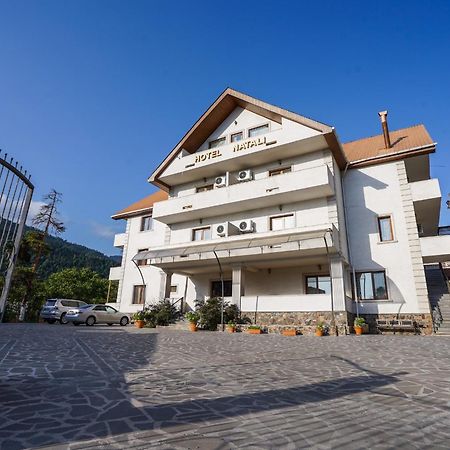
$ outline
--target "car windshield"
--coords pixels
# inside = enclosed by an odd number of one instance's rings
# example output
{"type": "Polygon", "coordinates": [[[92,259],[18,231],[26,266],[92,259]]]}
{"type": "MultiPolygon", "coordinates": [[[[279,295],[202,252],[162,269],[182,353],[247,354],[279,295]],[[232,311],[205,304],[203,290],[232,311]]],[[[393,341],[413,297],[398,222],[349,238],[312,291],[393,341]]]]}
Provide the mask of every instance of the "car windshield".
{"type": "Polygon", "coordinates": [[[47,300],[45,306],[55,306],[56,302],[56,300],[47,300]]]}
{"type": "Polygon", "coordinates": [[[93,305],[86,304],[84,305],[82,305],[78,308],[81,309],[85,309],[90,307],[93,305]]]}

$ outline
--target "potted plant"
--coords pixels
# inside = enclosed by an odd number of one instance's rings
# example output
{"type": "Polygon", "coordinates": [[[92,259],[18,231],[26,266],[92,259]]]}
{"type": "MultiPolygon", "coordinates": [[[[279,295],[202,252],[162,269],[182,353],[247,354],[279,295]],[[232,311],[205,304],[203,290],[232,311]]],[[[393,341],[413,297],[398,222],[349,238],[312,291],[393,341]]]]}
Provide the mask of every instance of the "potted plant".
{"type": "Polygon", "coordinates": [[[139,328],[143,328],[145,324],[145,311],[143,310],[141,311],[139,311],[133,314],[133,318],[135,326],[135,327],[139,328]]]}
{"type": "Polygon", "coordinates": [[[365,325],[365,319],[362,317],[356,317],[354,320],[354,326],[355,334],[358,335],[362,335],[363,333],[363,329],[365,325]]]}
{"type": "Polygon", "coordinates": [[[199,319],[199,314],[193,311],[190,311],[185,314],[185,318],[189,321],[189,327],[190,331],[194,332],[197,331],[197,323],[199,319]]]}
{"type": "Polygon", "coordinates": [[[252,325],[247,328],[247,333],[250,334],[262,334],[262,330],[260,326],[254,325],[252,325]]]}
{"type": "Polygon", "coordinates": [[[296,336],[297,334],[297,330],[294,328],[286,328],[282,330],[282,335],[287,336],[296,336]]]}
{"type": "Polygon", "coordinates": [[[229,333],[235,333],[236,331],[236,324],[234,322],[230,321],[229,323],[228,321],[226,328],[229,333]]]}
{"type": "Polygon", "coordinates": [[[316,326],[315,335],[318,336],[323,336],[326,331],[326,324],[323,322],[319,322],[316,326]]]}

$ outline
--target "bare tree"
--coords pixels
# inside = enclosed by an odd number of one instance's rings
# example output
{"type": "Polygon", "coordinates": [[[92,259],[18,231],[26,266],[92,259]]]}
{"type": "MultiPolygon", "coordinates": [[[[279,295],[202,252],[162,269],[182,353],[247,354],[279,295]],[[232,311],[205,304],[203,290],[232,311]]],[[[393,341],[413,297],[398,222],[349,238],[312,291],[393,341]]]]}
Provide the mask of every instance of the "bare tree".
{"type": "Polygon", "coordinates": [[[33,219],[32,224],[39,229],[35,238],[35,258],[31,270],[29,274],[24,296],[22,302],[19,320],[24,320],[28,300],[31,293],[36,272],[40,263],[41,257],[46,248],[45,238],[50,234],[59,234],[65,231],[65,227],[63,223],[59,218],[58,205],[62,200],[62,194],[53,189],[44,198],[45,203],[41,207],[39,211],[33,219]]]}
{"type": "Polygon", "coordinates": [[[37,271],[45,244],[45,239],[49,234],[53,234],[57,235],[62,233],[65,231],[65,227],[63,223],[59,218],[58,204],[62,203],[62,193],[57,192],[54,188],[44,198],[44,205],[42,205],[39,211],[33,219],[32,224],[39,229],[39,228],[43,228],[41,235],[41,240],[38,246],[32,269],[33,274],[37,271]]]}

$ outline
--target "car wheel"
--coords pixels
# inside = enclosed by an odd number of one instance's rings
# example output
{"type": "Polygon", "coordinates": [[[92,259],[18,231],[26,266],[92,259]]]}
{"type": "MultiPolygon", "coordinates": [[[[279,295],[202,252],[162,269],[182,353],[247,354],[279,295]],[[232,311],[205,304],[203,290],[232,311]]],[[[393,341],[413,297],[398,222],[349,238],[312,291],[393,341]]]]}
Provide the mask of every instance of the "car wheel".
{"type": "Polygon", "coordinates": [[[68,322],[68,320],[66,318],[66,313],[63,313],[60,318],[60,324],[63,325],[67,324],[68,322]]]}
{"type": "Polygon", "coordinates": [[[46,321],[50,324],[54,324],[56,321],[56,319],[49,319],[46,321]]]}
{"type": "Polygon", "coordinates": [[[93,326],[95,324],[96,320],[94,316],[89,316],[86,320],[85,322],[87,326],[93,326]]]}
{"type": "Polygon", "coordinates": [[[80,324],[80,322],[72,322],[74,326],[79,326],[80,324]]]}
{"type": "Polygon", "coordinates": [[[129,321],[128,317],[125,316],[120,319],[120,324],[121,326],[125,326],[128,325],[129,321]]]}
{"type": "Polygon", "coordinates": [[[111,326],[113,325],[113,323],[109,323],[106,325],[111,326]]]}

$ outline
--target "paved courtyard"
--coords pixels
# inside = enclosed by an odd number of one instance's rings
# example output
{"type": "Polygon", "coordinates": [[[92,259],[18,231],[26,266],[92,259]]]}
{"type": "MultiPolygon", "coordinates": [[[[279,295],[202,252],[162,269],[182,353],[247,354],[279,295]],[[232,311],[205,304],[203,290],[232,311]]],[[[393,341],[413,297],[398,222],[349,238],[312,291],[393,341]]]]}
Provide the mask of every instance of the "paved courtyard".
{"type": "Polygon", "coordinates": [[[450,338],[405,336],[287,337],[276,335],[257,336],[206,332],[193,333],[167,330],[139,330],[129,327],[80,327],[40,324],[20,325],[0,325],[0,440],[2,449],[37,448],[130,448],[187,449],[352,448],[450,448],[450,338]]]}

